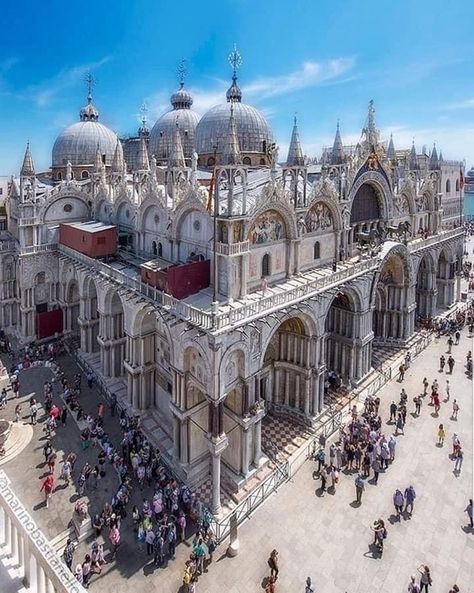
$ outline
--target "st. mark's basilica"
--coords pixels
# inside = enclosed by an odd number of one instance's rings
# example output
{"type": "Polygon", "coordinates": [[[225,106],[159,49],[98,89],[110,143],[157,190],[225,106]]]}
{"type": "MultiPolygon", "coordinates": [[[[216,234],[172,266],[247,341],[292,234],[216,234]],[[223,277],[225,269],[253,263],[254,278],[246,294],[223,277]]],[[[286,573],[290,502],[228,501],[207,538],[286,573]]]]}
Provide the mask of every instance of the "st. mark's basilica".
{"type": "Polygon", "coordinates": [[[346,146],[338,125],[333,146],[311,160],[304,155],[296,119],[287,155],[280,155],[269,123],[260,111],[245,103],[237,76],[238,55],[233,55],[233,77],[223,102],[199,117],[183,81],[171,98],[171,108],[149,130],[145,118],[135,137],[120,138],[106,126],[90,92],[78,120],[59,134],[53,145],[50,170],[38,174],[28,145],[19,176],[11,180],[6,202],[7,228],[1,234],[0,254],[1,328],[23,343],[65,335],[77,348],[77,354],[130,412],[141,416],[142,427],[180,477],[196,489],[206,482],[211,485],[213,512],[220,512],[221,489],[237,493],[268,463],[261,426],[282,417],[311,427],[322,413],[336,388],[357,389],[378,372],[380,350],[409,348],[421,323],[454,303],[463,253],[462,209],[463,205],[462,162],[446,161],[436,149],[398,148],[396,138],[381,139],[372,102],[361,116],[362,132],[358,145],[346,146]]]}

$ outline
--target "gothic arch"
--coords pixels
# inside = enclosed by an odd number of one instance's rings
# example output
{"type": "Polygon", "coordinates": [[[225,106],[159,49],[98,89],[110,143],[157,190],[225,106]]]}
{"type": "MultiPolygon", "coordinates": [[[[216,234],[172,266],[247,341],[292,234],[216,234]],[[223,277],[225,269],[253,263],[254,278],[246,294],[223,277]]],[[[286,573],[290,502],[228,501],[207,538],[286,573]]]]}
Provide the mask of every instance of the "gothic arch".
{"type": "Polygon", "coordinates": [[[150,197],[140,204],[137,212],[136,227],[141,232],[149,231],[163,233],[166,229],[168,219],[168,215],[165,209],[154,197],[150,197]],[[155,229],[150,226],[146,226],[150,212],[155,209],[157,211],[154,215],[158,215],[158,222],[154,221],[153,220],[155,229]]]}
{"type": "Polygon", "coordinates": [[[117,201],[114,205],[113,212],[112,216],[114,220],[116,225],[122,225],[131,228],[135,229],[137,214],[137,209],[136,205],[131,202],[128,198],[124,197],[117,201]]]}
{"type": "Polygon", "coordinates": [[[341,230],[343,228],[343,224],[342,215],[338,205],[331,198],[327,196],[321,195],[317,195],[312,198],[310,203],[306,212],[306,217],[319,202],[326,206],[329,210],[331,214],[333,223],[333,231],[341,230]]]}
{"type": "Polygon", "coordinates": [[[225,351],[221,359],[219,367],[219,374],[224,373],[225,370],[234,353],[241,352],[243,355],[244,366],[242,376],[247,377],[250,373],[249,369],[250,357],[250,349],[247,343],[243,340],[239,340],[228,347],[225,351]]]}
{"type": "Polygon", "coordinates": [[[69,220],[73,221],[89,219],[91,214],[91,206],[88,200],[83,195],[74,193],[62,193],[58,195],[54,194],[54,197],[46,202],[42,207],[39,213],[40,221],[44,223],[49,222],[65,221],[69,220]]]}
{"type": "Polygon", "coordinates": [[[416,282],[416,277],[411,257],[406,247],[401,244],[388,241],[384,245],[380,254],[380,263],[378,268],[374,275],[371,291],[370,302],[372,309],[375,305],[375,302],[378,284],[381,279],[383,280],[384,269],[390,260],[395,259],[403,266],[398,270],[396,265],[394,268],[396,273],[401,272],[403,279],[403,284],[409,287],[413,287],[416,282]]]}
{"type": "Polygon", "coordinates": [[[348,199],[351,204],[351,213],[354,203],[354,199],[362,186],[368,184],[376,193],[380,209],[381,218],[384,220],[390,219],[392,215],[392,191],[387,181],[383,175],[374,171],[367,171],[357,176],[355,182],[352,186],[349,193],[348,199]]]}
{"type": "Polygon", "coordinates": [[[179,241],[182,225],[188,214],[194,211],[199,212],[204,217],[206,217],[211,220],[210,214],[209,213],[201,202],[196,197],[189,200],[184,200],[179,203],[175,211],[169,230],[169,234],[170,240],[179,241]]]}
{"type": "Polygon", "coordinates": [[[247,222],[244,229],[244,236],[249,237],[252,230],[260,217],[264,215],[268,212],[275,211],[281,218],[285,227],[285,239],[295,239],[297,236],[296,218],[293,210],[282,203],[277,201],[275,202],[266,203],[264,207],[259,208],[247,222]]]}

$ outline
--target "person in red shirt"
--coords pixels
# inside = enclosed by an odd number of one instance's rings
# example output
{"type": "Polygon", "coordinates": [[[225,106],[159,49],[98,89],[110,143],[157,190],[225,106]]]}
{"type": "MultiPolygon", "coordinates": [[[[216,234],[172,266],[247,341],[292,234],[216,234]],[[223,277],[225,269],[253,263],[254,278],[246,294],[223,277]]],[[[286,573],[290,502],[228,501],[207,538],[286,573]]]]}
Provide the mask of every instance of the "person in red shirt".
{"type": "Polygon", "coordinates": [[[49,500],[51,496],[54,486],[54,476],[50,474],[50,475],[47,476],[42,485],[40,492],[44,490],[45,496],[45,500],[46,508],[48,508],[49,504],[49,500]]]}

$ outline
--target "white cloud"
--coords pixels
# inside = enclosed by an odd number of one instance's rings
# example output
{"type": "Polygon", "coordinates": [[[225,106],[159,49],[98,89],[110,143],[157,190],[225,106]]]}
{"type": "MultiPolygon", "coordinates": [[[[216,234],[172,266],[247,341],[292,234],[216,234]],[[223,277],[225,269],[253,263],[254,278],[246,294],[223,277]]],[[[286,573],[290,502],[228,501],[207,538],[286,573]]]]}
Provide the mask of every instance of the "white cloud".
{"type": "Polygon", "coordinates": [[[468,109],[474,109],[474,98],[470,98],[472,99],[467,99],[460,102],[453,103],[448,105],[444,107],[445,110],[449,110],[468,109]]]}
{"type": "Polygon", "coordinates": [[[106,63],[110,61],[111,57],[107,56],[100,60],[63,69],[53,79],[41,83],[30,88],[27,94],[31,96],[38,106],[42,107],[48,104],[62,91],[76,84],[79,80],[83,79],[86,74],[97,69],[106,63]]]}
{"type": "Polygon", "coordinates": [[[264,98],[291,93],[295,91],[320,85],[326,83],[338,80],[343,75],[347,73],[355,64],[355,58],[337,58],[323,62],[309,61],[304,62],[300,68],[290,73],[274,77],[262,77],[245,86],[243,90],[246,94],[257,95],[264,98]]]}

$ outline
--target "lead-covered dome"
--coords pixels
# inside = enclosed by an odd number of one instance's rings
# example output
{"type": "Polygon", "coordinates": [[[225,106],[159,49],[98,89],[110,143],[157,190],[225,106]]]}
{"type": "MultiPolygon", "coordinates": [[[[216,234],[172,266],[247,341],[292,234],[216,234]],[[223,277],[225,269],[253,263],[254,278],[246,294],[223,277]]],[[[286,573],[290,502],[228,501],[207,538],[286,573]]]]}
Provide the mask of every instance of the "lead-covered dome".
{"type": "Polygon", "coordinates": [[[169,152],[172,142],[173,135],[177,125],[180,132],[182,145],[185,158],[190,160],[195,149],[195,133],[196,127],[199,121],[199,115],[191,109],[193,99],[190,93],[184,89],[183,82],[180,87],[171,97],[172,110],[162,115],[156,122],[151,131],[149,149],[150,154],[155,156],[159,163],[163,163],[167,161],[169,152]]]}
{"type": "Polygon", "coordinates": [[[53,146],[52,155],[52,167],[65,167],[69,161],[73,167],[78,166],[94,165],[98,146],[105,165],[111,165],[117,142],[117,137],[114,132],[98,121],[99,113],[92,103],[92,98],[89,94],[87,105],[80,110],[80,121],[66,128],[57,138],[53,146]]]}

